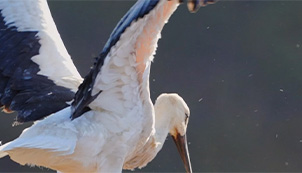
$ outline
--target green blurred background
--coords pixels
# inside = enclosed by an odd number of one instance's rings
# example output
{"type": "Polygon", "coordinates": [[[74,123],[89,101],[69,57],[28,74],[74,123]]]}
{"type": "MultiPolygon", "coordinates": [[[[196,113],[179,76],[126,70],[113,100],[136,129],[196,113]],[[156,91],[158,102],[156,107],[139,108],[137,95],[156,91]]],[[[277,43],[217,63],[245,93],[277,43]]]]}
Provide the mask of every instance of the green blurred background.
{"type": "MultiPolygon", "coordinates": [[[[180,6],[163,30],[156,57],[151,69],[151,95],[153,101],[162,92],[177,92],[184,98],[191,110],[191,117],[188,129],[188,139],[193,171],[217,172],[254,171],[271,172],[280,171],[284,172],[297,171],[302,171],[302,42],[302,2],[296,1],[222,1],[201,9],[195,14],[190,14],[184,4],[180,6]]],[[[95,56],[99,53],[117,22],[135,2],[131,1],[49,1],[49,5],[61,36],[78,69],[83,76],[88,72],[95,56]]],[[[154,161],[138,172],[179,172],[184,171],[183,165],[172,140],[168,137],[165,145],[154,161]]],[[[14,114],[2,114],[0,118],[0,139],[4,143],[16,138],[28,124],[12,127],[14,114]]],[[[32,168],[20,166],[7,157],[0,160],[0,172],[31,172],[52,171],[47,169],[32,168]]]]}

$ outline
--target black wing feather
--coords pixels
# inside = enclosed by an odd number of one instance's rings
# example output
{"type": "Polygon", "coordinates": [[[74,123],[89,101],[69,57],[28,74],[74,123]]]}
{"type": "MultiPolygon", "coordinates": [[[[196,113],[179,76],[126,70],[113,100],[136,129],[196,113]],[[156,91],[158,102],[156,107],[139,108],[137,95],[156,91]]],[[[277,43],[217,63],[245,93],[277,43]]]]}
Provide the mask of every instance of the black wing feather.
{"type": "Polygon", "coordinates": [[[4,17],[3,17],[1,12],[0,21],[0,105],[3,106],[6,111],[17,111],[18,113],[16,120],[19,122],[35,121],[45,117],[66,107],[69,106],[66,102],[71,101],[76,94],[69,89],[61,86],[57,86],[53,81],[47,78],[47,76],[37,74],[40,70],[39,65],[32,61],[32,57],[39,54],[39,52],[41,45],[39,42],[40,39],[37,35],[39,31],[26,31],[22,32],[18,31],[16,27],[7,27],[11,25],[5,23],[4,17]]]}

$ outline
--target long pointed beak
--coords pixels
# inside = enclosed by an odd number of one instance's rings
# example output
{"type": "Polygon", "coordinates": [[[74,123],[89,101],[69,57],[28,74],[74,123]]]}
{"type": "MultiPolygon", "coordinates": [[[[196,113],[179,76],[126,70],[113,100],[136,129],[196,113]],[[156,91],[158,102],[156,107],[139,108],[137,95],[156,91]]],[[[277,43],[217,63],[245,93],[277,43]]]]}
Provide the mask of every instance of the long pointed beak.
{"type": "Polygon", "coordinates": [[[201,5],[202,6],[206,6],[208,4],[212,4],[216,1],[214,0],[188,0],[188,4],[187,4],[189,11],[193,13],[197,12],[201,5]]]}
{"type": "Polygon", "coordinates": [[[182,136],[179,134],[176,135],[178,136],[173,136],[172,134],[172,137],[177,147],[178,151],[180,154],[182,159],[187,173],[192,173],[191,163],[190,160],[188,148],[187,143],[186,133],[184,136],[182,136]]]}

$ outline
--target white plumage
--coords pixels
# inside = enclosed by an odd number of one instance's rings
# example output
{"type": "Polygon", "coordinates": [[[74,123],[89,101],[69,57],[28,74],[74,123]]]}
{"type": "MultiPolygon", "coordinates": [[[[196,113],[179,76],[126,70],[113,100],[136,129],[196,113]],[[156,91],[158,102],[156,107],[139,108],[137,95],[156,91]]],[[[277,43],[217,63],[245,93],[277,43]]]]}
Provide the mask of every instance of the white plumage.
{"type": "MultiPolygon", "coordinates": [[[[160,0],[154,5],[152,1],[138,0],[136,6],[143,6],[147,3],[153,4],[154,8],[132,21],[130,25],[122,32],[118,40],[110,49],[99,72],[95,78],[94,85],[88,91],[92,90],[91,96],[99,94],[89,105],[89,110],[74,119],[70,118],[73,113],[72,107],[67,107],[53,114],[42,120],[35,122],[33,126],[24,130],[20,137],[0,147],[0,157],[8,155],[15,161],[23,165],[25,164],[42,166],[63,172],[120,172],[124,169],[131,169],[144,167],[153,159],[162,147],[166,137],[170,133],[175,141],[184,162],[187,172],[192,172],[185,136],[189,115],[189,108],[180,96],[176,94],[163,94],[159,96],[154,106],[150,98],[149,83],[150,66],[156,49],[161,30],[179,4],[179,0],[160,0]]],[[[82,79],[76,70],[62,42],[52,18],[46,1],[42,0],[15,1],[16,0],[0,1],[0,8],[7,25],[16,27],[18,31],[38,31],[37,35],[40,39],[41,48],[39,50],[39,54],[31,58],[40,68],[39,74],[46,76],[57,85],[76,91],[82,79]]],[[[130,10],[141,10],[134,7],[130,10]]]]}
{"type": "Polygon", "coordinates": [[[23,132],[20,137],[13,141],[4,145],[0,149],[3,157],[5,153],[10,155],[11,159],[23,165],[25,164],[43,166],[63,172],[121,172],[122,168],[127,169],[141,168],[145,166],[154,158],[161,148],[169,132],[176,137],[178,133],[185,135],[187,123],[185,114],[189,115],[189,110],[184,101],[177,94],[163,94],[158,99],[155,109],[156,114],[155,124],[156,130],[151,133],[146,141],[139,140],[139,134],[134,127],[140,124],[127,120],[131,123],[132,129],[127,125],[116,117],[113,117],[114,114],[108,114],[92,111],[70,122],[70,108],[67,108],[41,121],[36,122],[33,126],[23,132]],[[121,130],[122,126],[127,127],[127,130],[121,130]]]}

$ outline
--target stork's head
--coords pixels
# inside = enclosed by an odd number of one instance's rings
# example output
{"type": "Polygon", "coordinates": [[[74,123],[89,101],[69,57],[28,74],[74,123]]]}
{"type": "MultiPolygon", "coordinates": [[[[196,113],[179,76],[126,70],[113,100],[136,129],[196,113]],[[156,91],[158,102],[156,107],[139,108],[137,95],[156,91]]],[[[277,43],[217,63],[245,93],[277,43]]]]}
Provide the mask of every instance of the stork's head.
{"type": "Polygon", "coordinates": [[[177,94],[161,94],[157,99],[155,104],[156,118],[156,122],[154,123],[167,123],[165,124],[169,126],[169,131],[175,143],[183,161],[185,166],[186,172],[192,172],[188,148],[187,144],[186,133],[188,123],[190,114],[190,111],[187,105],[183,99],[177,94]]]}

